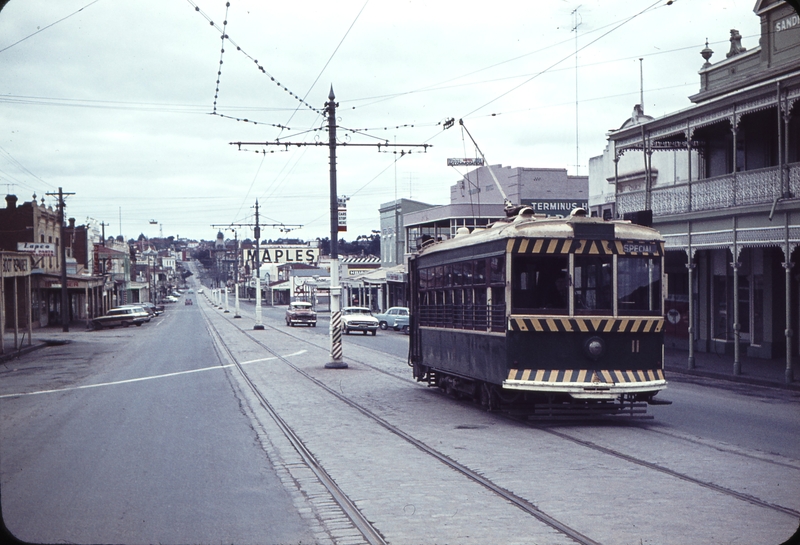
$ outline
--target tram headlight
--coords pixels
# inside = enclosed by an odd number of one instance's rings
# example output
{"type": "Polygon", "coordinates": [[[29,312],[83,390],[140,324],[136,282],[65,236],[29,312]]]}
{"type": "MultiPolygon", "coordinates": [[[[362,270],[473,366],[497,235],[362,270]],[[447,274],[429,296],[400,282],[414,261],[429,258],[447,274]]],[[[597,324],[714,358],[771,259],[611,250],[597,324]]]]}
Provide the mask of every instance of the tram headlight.
{"type": "Polygon", "coordinates": [[[601,337],[593,336],[584,343],[584,349],[586,356],[595,361],[596,361],[602,357],[606,350],[605,342],[601,337]]]}

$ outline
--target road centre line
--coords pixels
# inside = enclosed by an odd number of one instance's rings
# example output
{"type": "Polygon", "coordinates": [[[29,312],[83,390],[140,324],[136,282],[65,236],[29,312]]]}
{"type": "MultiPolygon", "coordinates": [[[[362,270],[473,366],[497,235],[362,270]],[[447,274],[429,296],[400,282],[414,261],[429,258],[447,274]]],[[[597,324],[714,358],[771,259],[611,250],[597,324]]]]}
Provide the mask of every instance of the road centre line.
{"type": "MultiPolygon", "coordinates": [[[[149,380],[165,378],[199,372],[223,369],[233,367],[233,364],[228,364],[189,370],[144,377],[101,383],[71,387],[22,393],[4,394],[0,395],[0,399],[51,393],[63,392],[123,384],[138,382],[149,380]]],[[[240,363],[243,365],[277,359],[276,357],[269,357],[240,363]]],[[[284,356],[289,357],[300,355],[307,351],[303,350],[284,356]]]]}

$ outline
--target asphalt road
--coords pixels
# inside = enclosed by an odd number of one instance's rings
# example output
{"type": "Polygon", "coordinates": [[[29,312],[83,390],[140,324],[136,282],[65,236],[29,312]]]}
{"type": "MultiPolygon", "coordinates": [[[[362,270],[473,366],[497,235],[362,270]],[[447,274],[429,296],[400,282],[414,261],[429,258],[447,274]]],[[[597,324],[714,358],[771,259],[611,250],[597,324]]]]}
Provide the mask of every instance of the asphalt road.
{"type": "Polygon", "coordinates": [[[10,531],[21,540],[33,542],[110,543],[311,543],[313,536],[280,481],[232,390],[228,368],[222,368],[198,307],[171,304],[164,315],[143,326],[99,331],[82,336],[84,340],[63,346],[45,348],[32,355],[43,363],[28,369],[23,362],[12,363],[0,372],[3,394],[26,392],[34,395],[0,398],[0,480],[3,520],[10,531]],[[35,394],[55,388],[63,391],[35,394]]]}

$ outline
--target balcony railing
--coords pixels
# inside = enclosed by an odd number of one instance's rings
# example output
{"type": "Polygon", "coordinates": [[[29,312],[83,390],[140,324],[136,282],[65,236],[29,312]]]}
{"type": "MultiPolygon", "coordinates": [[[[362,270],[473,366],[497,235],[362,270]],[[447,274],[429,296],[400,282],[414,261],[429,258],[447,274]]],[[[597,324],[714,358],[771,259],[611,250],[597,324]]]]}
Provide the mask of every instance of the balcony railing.
{"type": "MultiPolygon", "coordinates": [[[[731,174],[663,187],[654,187],[651,192],[651,208],[655,216],[664,216],[683,213],[722,209],[731,207],[772,203],[781,193],[779,167],[770,167],[762,169],[746,171],[731,174]]],[[[617,209],[620,214],[646,209],[646,195],[644,191],[617,194],[617,209]]],[[[787,165],[790,192],[792,196],[800,196],[800,162],[787,165]]]]}

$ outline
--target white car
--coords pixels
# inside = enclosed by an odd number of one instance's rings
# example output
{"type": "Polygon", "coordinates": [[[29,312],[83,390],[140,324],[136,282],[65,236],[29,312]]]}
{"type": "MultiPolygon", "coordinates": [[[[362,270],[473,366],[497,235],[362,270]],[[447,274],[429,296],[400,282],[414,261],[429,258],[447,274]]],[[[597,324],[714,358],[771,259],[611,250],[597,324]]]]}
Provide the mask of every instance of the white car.
{"type": "Polygon", "coordinates": [[[346,335],[353,331],[362,331],[365,335],[370,331],[374,337],[379,326],[379,320],[374,317],[369,309],[365,307],[346,307],[342,309],[342,330],[346,335]]]}

